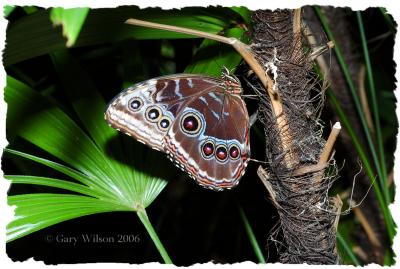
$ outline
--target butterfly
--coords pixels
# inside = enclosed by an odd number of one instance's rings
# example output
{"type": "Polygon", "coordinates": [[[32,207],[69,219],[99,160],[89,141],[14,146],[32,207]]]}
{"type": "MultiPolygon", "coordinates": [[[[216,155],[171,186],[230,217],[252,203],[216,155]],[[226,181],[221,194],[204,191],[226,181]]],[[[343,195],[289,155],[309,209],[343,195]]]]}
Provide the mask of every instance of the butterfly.
{"type": "Polygon", "coordinates": [[[159,151],[164,152],[175,165],[183,170],[201,186],[217,191],[231,188],[237,185],[244,173],[250,159],[249,118],[246,105],[242,98],[242,89],[239,79],[231,73],[224,67],[220,78],[194,74],[177,74],[158,77],[138,83],[122,91],[110,102],[105,113],[105,119],[110,126],[159,151]]]}

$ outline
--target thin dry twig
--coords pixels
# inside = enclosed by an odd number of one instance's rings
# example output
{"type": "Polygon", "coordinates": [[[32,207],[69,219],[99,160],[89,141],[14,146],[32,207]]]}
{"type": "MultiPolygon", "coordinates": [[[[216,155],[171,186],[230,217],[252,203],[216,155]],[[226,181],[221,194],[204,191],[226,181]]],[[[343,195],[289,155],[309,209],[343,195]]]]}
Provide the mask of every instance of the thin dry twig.
{"type": "MultiPolygon", "coordinates": [[[[336,122],[333,126],[330,134],[322,152],[319,160],[318,165],[326,165],[328,162],[333,151],[334,145],[339,134],[341,130],[341,126],[339,122],[336,122]]],[[[323,178],[324,172],[320,173],[319,172],[319,176],[316,176],[316,181],[314,182],[320,183],[323,178]]]]}
{"type": "Polygon", "coordinates": [[[335,195],[337,196],[333,198],[334,200],[333,205],[334,203],[334,208],[338,209],[337,210],[336,213],[336,217],[334,225],[335,231],[337,231],[340,217],[341,213],[341,208],[342,210],[343,203],[339,195],[335,195]]]}
{"type": "Polygon", "coordinates": [[[356,217],[359,221],[372,245],[375,247],[381,247],[381,243],[380,243],[378,238],[372,227],[365,216],[361,209],[358,207],[354,205],[357,204],[353,201],[350,201],[350,206],[351,206],[356,217]]]}
{"type": "Polygon", "coordinates": [[[231,44],[235,42],[236,38],[229,38],[222,36],[209,33],[192,29],[188,28],[180,27],[169,25],[150,22],[136,19],[132,18],[128,18],[124,23],[137,26],[141,26],[145,27],[158,29],[175,32],[201,37],[202,37],[220,42],[227,44],[231,44]]]}
{"type": "Polygon", "coordinates": [[[313,49],[312,53],[309,56],[309,61],[311,61],[311,62],[315,60],[320,56],[326,52],[334,47],[334,42],[332,41],[330,41],[325,44],[326,45],[319,46],[313,49]]]}
{"type": "Polygon", "coordinates": [[[360,247],[362,246],[354,246],[352,249],[353,253],[360,259],[365,262],[369,261],[368,260],[368,256],[365,251],[360,247]]]}
{"type": "Polygon", "coordinates": [[[269,176],[267,172],[260,166],[259,167],[257,170],[257,174],[266,188],[270,194],[273,203],[277,208],[279,205],[276,199],[276,194],[270,182],[268,181],[270,177],[269,176]]]}
{"type": "Polygon", "coordinates": [[[332,152],[334,147],[335,142],[341,130],[341,126],[339,122],[336,122],[333,126],[330,134],[323,150],[320,156],[320,158],[318,164],[325,164],[327,163],[332,152]]]}
{"type": "Polygon", "coordinates": [[[301,35],[302,30],[301,21],[301,8],[297,8],[299,9],[295,9],[293,13],[293,36],[295,37],[293,40],[293,48],[297,51],[301,51],[301,42],[298,42],[298,39],[301,35]]]}
{"type": "Polygon", "coordinates": [[[303,166],[293,171],[293,176],[300,176],[305,174],[318,172],[324,170],[327,166],[326,162],[325,164],[320,164],[305,166],[303,166]]]}
{"type": "MultiPolygon", "coordinates": [[[[320,68],[322,75],[325,81],[329,81],[330,79],[329,69],[328,65],[323,57],[317,57],[320,56],[321,56],[321,54],[315,57],[315,60],[320,68]]],[[[310,46],[314,46],[318,43],[317,42],[315,37],[308,26],[305,26],[304,30],[304,34],[307,40],[307,41],[310,46]]],[[[332,41],[327,42],[328,48],[333,48],[334,46],[334,42],[332,41]]]]}

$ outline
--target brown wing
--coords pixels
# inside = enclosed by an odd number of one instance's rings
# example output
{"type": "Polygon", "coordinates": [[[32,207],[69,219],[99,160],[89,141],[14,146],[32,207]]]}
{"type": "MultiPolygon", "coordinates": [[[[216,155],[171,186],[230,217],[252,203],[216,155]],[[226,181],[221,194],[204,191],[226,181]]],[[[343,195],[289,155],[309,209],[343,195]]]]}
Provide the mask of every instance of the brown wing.
{"type": "Polygon", "coordinates": [[[105,113],[105,119],[112,127],[125,133],[133,137],[139,141],[157,150],[163,151],[164,148],[162,144],[163,138],[174,122],[176,117],[184,108],[186,104],[204,92],[214,88],[222,82],[220,79],[200,75],[179,74],[175,75],[167,76],[152,79],[136,84],[123,91],[111,101],[105,113]]]}
{"type": "Polygon", "coordinates": [[[244,102],[240,96],[232,94],[226,91],[221,87],[216,87],[211,90],[202,94],[186,104],[184,109],[177,116],[174,123],[164,138],[165,150],[173,161],[183,170],[185,171],[200,184],[214,190],[220,190],[232,188],[238,184],[239,180],[244,173],[250,156],[249,135],[249,120],[247,110],[244,102]]]}

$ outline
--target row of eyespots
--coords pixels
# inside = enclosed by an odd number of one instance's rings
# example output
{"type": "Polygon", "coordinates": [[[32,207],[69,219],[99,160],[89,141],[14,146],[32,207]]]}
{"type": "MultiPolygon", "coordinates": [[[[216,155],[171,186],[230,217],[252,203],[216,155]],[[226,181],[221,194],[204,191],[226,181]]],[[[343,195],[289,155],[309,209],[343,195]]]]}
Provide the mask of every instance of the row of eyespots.
{"type": "MultiPolygon", "coordinates": [[[[160,108],[156,106],[150,106],[146,109],[145,113],[145,117],[148,121],[153,123],[157,123],[158,128],[163,131],[168,129],[168,128],[171,124],[171,120],[169,117],[161,115],[163,114],[160,108]]],[[[140,110],[143,106],[143,102],[140,98],[136,97],[135,97],[130,100],[129,105],[130,109],[135,112],[140,111],[140,110]]]]}
{"type": "Polygon", "coordinates": [[[237,160],[240,156],[240,150],[238,146],[234,144],[229,147],[229,149],[224,145],[215,145],[215,143],[214,142],[209,140],[202,144],[201,149],[202,156],[207,159],[211,158],[215,155],[216,159],[220,161],[225,161],[228,157],[233,160],[237,160]]]}

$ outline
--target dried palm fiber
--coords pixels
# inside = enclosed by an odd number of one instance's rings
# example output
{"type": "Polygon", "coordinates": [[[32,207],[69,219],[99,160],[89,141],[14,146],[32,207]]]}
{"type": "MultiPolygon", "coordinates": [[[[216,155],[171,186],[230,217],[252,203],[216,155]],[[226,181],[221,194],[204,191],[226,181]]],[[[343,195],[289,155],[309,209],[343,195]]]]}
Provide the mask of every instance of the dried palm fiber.
{"type": "Polygon", "coordinates": [[[317,165],[326,141],[322,137],[322,124],[319,119],[319,114],[324,102],[323,88],[319,84],[320,79],[313,73],[309,53],[312,48],[306,49],[307,45],[303,43],[302,31],[298,28],[300,24],[296,25],[293,10],[278,10],[274,11],[258,10],[252,13],[253,35],[251,47],[253,53],[268,75],[273,81],[273,88],[280,97],[282,113],[278,116],[272,105],[271,99],[263,86],[259,84],[255,78],[250,82],[260,98],[259,119],[263,123],[266,142],[266,165],[259,169],[259,175],[266,186],[280,217],[280,223],[271,232],[270,239],[278,247],[280,263],[339,264],[339,258],[336,249],[336,228],[341,205],[337,199],[328,197],[328,192],[332,184],[337,177],[337,167],[332,157],[326,165],[317,165]]]}

